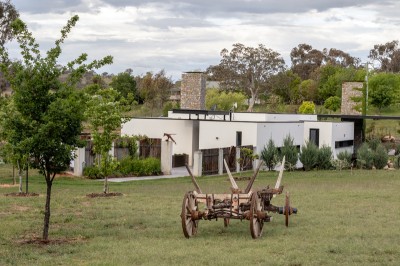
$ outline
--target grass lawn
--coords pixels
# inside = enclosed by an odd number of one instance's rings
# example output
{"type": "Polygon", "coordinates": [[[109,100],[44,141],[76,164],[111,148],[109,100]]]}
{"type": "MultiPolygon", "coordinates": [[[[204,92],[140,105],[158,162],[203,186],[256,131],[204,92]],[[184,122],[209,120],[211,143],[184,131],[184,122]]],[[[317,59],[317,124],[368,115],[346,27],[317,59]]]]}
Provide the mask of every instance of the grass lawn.
{"type": "MultiPolygon", "coordinates": [[[[284,227],[284,216],[275,213],[273,222],[265,224],[263,236],[255,240],[251,239],[249,221],[231,220],[229,227],[224,228],[223,221],[200,221],[198,235],[187,240],[182,233],[180,217],[181,205],[185,192],[194,189],[189,177],[172,179],[111,183],[109,192],[122,192],[124,196],[105,198],[87,198],[86,194],[102,191],[103,182],[61,176],[53,184],[52,211],[49,237],[54,241],[48,245],[29,243],[30,239],[41,236],[45,198],[45,179],[39,176],[30,178],[30,191],[40,193],[39,197],[8,197],[6,193],[17,192],[18,187],[0,186],[0,265],[339,265],[400,265],[400,176],[398,171],[355,170],[343,171],[285,172],[283,182],[286,190],[290,191],[292,205],[300,210],[298,214],[291,216],[289,228],[284,227]]],[[[198,181],[204,192],[224,193],[229,191],[229,183],[225,176],[200,177],[198,181]]],[[[258,177],[253,188],[262,188],[269,184],[274,185],[277,173],[262,172],[258,177]]],[[[276,205],[283,205],[284,196],[280,195],[272,201],[276,205]]],[[[12,183],[11,178],[0,178],[0,184],[12,183]]],[[[239,181],[239,186],[245,187],[246,181],[239,181]]]]}

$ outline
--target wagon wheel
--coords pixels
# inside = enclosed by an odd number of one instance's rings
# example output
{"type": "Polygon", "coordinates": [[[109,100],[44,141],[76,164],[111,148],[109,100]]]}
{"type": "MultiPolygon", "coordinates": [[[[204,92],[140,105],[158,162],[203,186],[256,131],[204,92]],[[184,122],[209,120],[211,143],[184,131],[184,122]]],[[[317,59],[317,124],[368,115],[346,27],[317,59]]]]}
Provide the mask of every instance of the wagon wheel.
{"type": "Polygon", "coordinates": [[[263,211],[263,208],[261,199],[258,195],[257,192],[253,192],[253,193],[251,197],[250,218],[250,228],[251,234],[254,239],[259,237],[262,235],[263,225],[264,224],[263,220],[258,218],[258,211],[263,211]]]}
{"type": "Polygon", "coordinates": [[[198,224],[198,220],[193,220],[192,217],[192,212],[198,210],[198,203],[197,203],[195,198],[191,192],[189,192],[185,194],[182,205],[182,209],[181,216],[183,232],[186,238],[188,238],[196,234],[197,232],[198,224]]]}
{"type": "Polygon", "coordinates": [[[290,207],[290,205],[289,192],[286,192],[285,203],[284,211],[285,219],[285,224],[287,228],[289,224],[290,207]]]}

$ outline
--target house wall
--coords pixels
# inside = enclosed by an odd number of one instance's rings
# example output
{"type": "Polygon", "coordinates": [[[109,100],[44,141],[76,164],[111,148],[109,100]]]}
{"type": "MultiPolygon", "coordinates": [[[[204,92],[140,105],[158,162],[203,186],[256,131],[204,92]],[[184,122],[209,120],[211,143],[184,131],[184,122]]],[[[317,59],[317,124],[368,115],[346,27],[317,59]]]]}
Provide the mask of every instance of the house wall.
{"type": "Polygon", "coordinates": [[[236,132],[241,130],[242,134],[242,146],[249,145],[255,146],[256,144],[257,124],[253,123],[241,122],[215,121],[200,121],[199,132],[199,149],[223,148],[224,147],[236,146],[236,132]]]}
{"type": "Polygon", "coordinates": [[[319,129],[319,147],[326,145],[331,147],[334,158],[337,158],[337,154],[346,150],[350,153],[353,153],[354,146],[347,147],[341,148],[335,148],[336,141],[340,141],[353,140],[354,138],[354,123],[350,122],[318,122],[304,122],[304,143],[309,140],[310,129],[314,128],[319,129]]]}
{"type": "Polygon", "coordinates": [[[187,120],[164,119],[144,118],[134,118],[127,122],[122,125],[121,132],[121,136],[128,135],[128,136],[139,135],[145,135],[150,138],[156,138],[167,139],[163,137],[164,133],[174,134],[176,135],[172,135],[173,139],[177,142],[173,146],[173,154],[180,154],[185,153],[189,155],[189,165],[193,164],[192,163],[192,156],[194,151],[193,148],[197,146],[193,144],[193,139],[196,139],[193,130],[193,123],[197,121],[187,120]]]}
{"type": "Polygon", "coordinates": [[[303,127],[303,122],[283,122],[281,123],[259,123],[257,129],[257,148],[256,150],[259,155],[267,144],[270,139],[273,140],[276,147],[282,147],[284,138],[286,138],[289,134],[293,139],[294,145],[302,145],[304,132],[303,127]]]}

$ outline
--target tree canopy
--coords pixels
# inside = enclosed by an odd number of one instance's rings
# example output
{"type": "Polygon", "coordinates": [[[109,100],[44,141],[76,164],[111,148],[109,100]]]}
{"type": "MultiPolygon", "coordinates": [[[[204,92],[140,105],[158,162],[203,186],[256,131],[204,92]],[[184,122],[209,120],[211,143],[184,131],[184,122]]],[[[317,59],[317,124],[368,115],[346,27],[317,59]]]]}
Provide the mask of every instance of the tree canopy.
{"type": "Polygon", "coordinates": [[[76,59],[67,64],[67,66],[59,67],[57,60],[62,52],[61,45],[66,39],[68,34],[78,21],[79,16],[73,16],[61,31],[61,37],[55,41],[55,46],[46,52],[46,56],[42,56],[38,45],[24,22],[18,19],[12,23],[13,33],[19,43],[23,59],[18,62],[12,62],[5,48],[0,49],[1,62],[0,67],[6,78],[10,83],[14,92],[9,106],[13,106],[13,115],[1,118],[3,139],[20,150],[21,154],[29,155],[31,165],[40,170],[44,177],[47,185],[46,200],[44,215],[43,240],[47,241],[50,217],[50,204],[52,183],[56,174],[68,168],[73,156],[73,151],[82,144],[79,137],[82,129],[82,123],[84,111],[82,101],[82,94],[73,88],[86,72],[112,62],[112,56],[107,56],[102,59],[86,63],[87,54],[83,53],[76,59]],[[68,79],[62,82],[60,78],[61,74],[68,71],[68,79]],[[9,71],[12,63],[13,67],[13,72],[9,71]]]}
{"type": "Polygon", "coordinates": [[[232,50],[224,49],[220,53],[222,58],[219,65],[209,67],[207,71],[211,75],[213,79],[221,82],[221,87],[230,90],[239,90],[243,89],[250,97],[249,106],[248,111],[252,111],[255,101],[258,99],[260,92],[264,92],[269,89],[268,82],[272,75],[273,75],[284,69],[284,60],[279,53],[260,44],[256,48],[252,47],[247,47],[242,44],[238,43],[233,45],[232,50]]]}

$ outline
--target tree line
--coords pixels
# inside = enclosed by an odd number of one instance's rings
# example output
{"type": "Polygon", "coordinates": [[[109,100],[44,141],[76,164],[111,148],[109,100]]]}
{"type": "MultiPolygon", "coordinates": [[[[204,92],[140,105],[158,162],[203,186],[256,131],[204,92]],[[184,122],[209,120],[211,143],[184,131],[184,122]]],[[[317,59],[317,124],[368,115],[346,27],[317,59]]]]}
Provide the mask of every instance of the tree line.
{"type": "Polygon", "coordinates": [[[370,103],[379,109],[399,101],[400,85],[400,50],[397,39],[383,44],[375,44],[368,54],[369,61],[364,63],[358,58],[352,56],[348,53],[335,48],[317,50],[309,44],[300,44],[292,49],[290,54],[291,66],[287,66],[282,56],[277,52],[260,43],[257,47],[248,47],[239,43],[233,44],[231,51],[225,48],[220,52],[221,58],[219,65],[212,65],[207,68],[208,80],[219,81],[223,90],[242,92],[250,98],[248,111],[252,111],[257,99],[268,99],[277,96],[283,104],[299,104],[305,101],[312,101],[318,104],[326,104],[327,108],[335,111],[340,103],[342,83],[346,81],[364,82],[367,75],[369,75],[370,103]]]}

